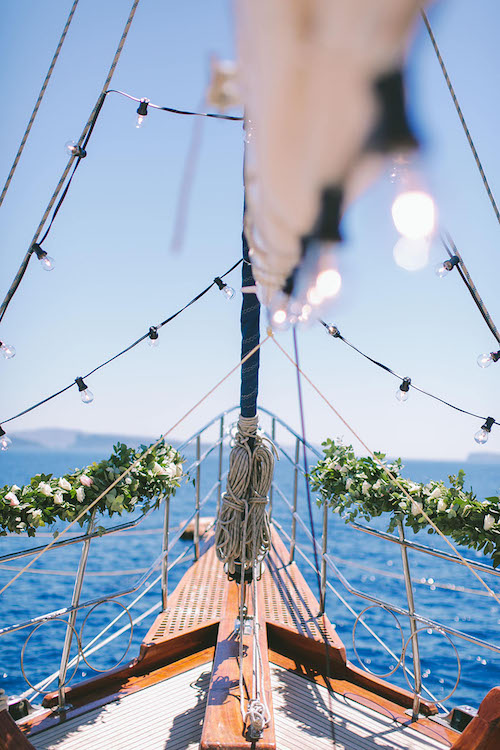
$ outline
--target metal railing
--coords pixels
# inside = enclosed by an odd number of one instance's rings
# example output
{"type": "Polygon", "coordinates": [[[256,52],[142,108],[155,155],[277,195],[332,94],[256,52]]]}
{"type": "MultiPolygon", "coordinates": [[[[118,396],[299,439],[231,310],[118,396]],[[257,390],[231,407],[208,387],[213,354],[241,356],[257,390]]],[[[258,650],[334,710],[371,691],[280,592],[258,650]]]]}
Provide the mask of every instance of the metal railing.
{"type": "MultiPolygon", "coordinates": [[[[188,547],[171,563],[172,551],[189,525],[194,521],[193,556],[196,561],[200,554],[200,513],[210,500],[214,511],[220,507],[225,475],[223,471],[225,445],[230,438],[230,431],[226,426],[236,419],[230,415],[237,411],[235,406],[212,420],[176,449],[183,453],[190,445],[196,457],[187,470],[195,480],[193,499],[194,508],[188,519],[172,534],[170,497],[163,500],[163,520],[161,552],[144,573],[132,585],[109,594],[80,601],[92,541],[98,536],[107,536],[132,529],[142,523],[153,511],[148,511],[135,520],[106,529],[101,535],[93,531],[93,517],[85,533],[73,538],[56,541],[50,549],[77,544],[83,544],[70,605],[0,629],[0,637],[29,626],[36,628],[46,621],[65,619],[66,631],[59,670],[34,686],[25,695],[47,692],[47,687],[54,679],[58,680],[58,710],[63,712],[67,709],[65,695],[69,670],[73,670],[80,654],[84,659],[120,635],[133,629],[134,625],[155,610],[168,607],[169,571],[186,557],[188,547]],[[75,628],[78,613],[140,591],[138,596],[94,638],[83,648],[75,628]],[[159,601],[135,619],[130,616],[131,608],[159,583],[159,601]],[[210,471],[215,477],[207,492],[201,497],[203,467],[212,456],[210,471]],[[130,622],[111,635],[106,635],[112,626],[128,614],[130,622]],[[71,645],[76,637],[78,652],[76,657],[70,658],[71,645]],[[202,450],[209,433],[215,429],[218,435],[202,450]],[[152,576],[160,568],[159,576],[152,576]]],[[[333,546],[328,537],[330,512],[326,504],[321,510],[321,537],[315,540],[299,511],[300,480],[305,480],[305,471],[299,460],[302,438],[284,422],[267,409],[260,409],[261,417],[269,422],[265,432],[277,446],[280,456],[291,469],[290,492],[282,490],[276,478],[272,484],[269,499],[269,511],[275,525],[289,543],[289,560],[291,564],[299,557],[320,576],[319,614],[324,613],[327,590],[332,592],[354,617],[353,638],[354,651],[364,669],[374,674],[359,658],[355,638],[356,629],[360,624],[396,662],[396,666],[383,676],[388,676],[401,666],[407,681],[412,680],[413,702],[412,715],[418,715],[422,693],[426,694],[443,708],[444,699],[438,701],[423,683],[418,633],[424,628],[439,632],[450,640],[451,636],[500,654],[499,645],[447,625],[416,611],[408,551],[429,555],[460,565],[465,564],[453,555],[405,538],[403,526],[399,523],[397,536],[354,522],[348,524],[354,530],[400,546],[407,607],[390,602],[353,585],[341,571],[328,548],[333,546]],[[373,607],[379,607],[393,616],[401,633],[402,647],[399,657],[363,619],[364,612],[373,607]],[[361,612],[356,612],[333,582],[333,578],[351,595],[368,604],[361,612]],[[280,503],[290,515],[290,534],[276,518],[280,503]],[[319,565],[318,571],[309,553],[302,550],[304,541],[316,548],[319,565]],[[408,623],[410,635],[405,639],[398,617],[404,617],[408,623]],[[405,663],[411,645],[412,667],[405,663]],[[277,433],[285,431],[285,439],[280,443],[277,433]]],[[[0,564],[40,552],[48,545],[11,553],[0,557],[0,564]]],[[[499,577],[500,571],[474,560],[468,560],[467,564],[483,573],[499,577]]],[[[322,457],[319,451],[306,443],[309,456],[317,459],[322,457]]],[[[460,661],[457,653],[459,674],[452,695],[460,679],[460,661]]]]}

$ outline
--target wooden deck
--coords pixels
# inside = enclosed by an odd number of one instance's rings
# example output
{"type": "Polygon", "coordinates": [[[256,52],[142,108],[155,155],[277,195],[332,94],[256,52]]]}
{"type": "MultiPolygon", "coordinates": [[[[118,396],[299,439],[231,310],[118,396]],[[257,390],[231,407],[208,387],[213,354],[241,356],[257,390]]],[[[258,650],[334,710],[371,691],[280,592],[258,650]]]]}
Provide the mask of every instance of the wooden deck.
{"type": "MultiPolygon", "coordinates": [[[[149,750],[200,747],[204,750],[237,748],[302,750],[332,748],[332,726],[337,750],[374,750],[383,746],[396,750],[450,747],[458,734],[424,717],[408,727],[410,720],[405,711],[412,703],[412,695],[362,671],[346,661],[345,648],[327,617],[319,617],[317,602],[276,532],[260,586],[261,642],[272,719],[261,740],[250,744],[244,737],[239,704],[237,646],[233,631],[238,602],[238,585],[228,581],[211,545],[186,573],[169,599],[168,609],[159,615],[146,635],[138,658],[129,664],[68,689],[67,699],[74,706],[63,723],[51,710],[23,721],[20,725],[37,750],[73,750],[134,747],[149,750]],[[328,678],[325,671],[328,656],[328,678]]],[[[56,697],[53,693],[43,700],[47,710],[55,705],[56,697]]],[[[425,712],[430,715],[436,710],[432,704],[424,703],[425,712]]],[[[251,676],[245,671],[246,690],[251,676]]]]}

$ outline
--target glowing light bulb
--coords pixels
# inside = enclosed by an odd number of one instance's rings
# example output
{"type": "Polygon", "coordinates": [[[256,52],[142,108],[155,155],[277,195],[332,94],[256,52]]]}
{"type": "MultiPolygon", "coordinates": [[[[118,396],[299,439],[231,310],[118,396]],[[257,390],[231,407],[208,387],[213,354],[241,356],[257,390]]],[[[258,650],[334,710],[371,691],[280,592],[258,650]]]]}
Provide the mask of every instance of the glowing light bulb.
{"type": "Polygon", "coordinates": [[[412,271],[420,270],[426,266],[428,261],[430,245],[429,241],[426,239],[411,240],[406,237],[400,237],[396,243],[393,250],[393,258],[397,265],[405,270],[412,271]]]}
{"type": "Polygon", "coordinates": [[[475,433],[474,439],[477,443],[481,445],[485,444],[488,440],[492,427],[495,422],[494,418],[488,417],[485,422],[482,426],[480,430],[475,433]]]}
{"type": "Polygon", "coordinates": [[[149,330],[148,345],[154,348],[159,346],[159,335],[156,327],[155,326],[151,326],[149,330]]]}
{"type": "Polygon", "coordinates": [[[319,273],[316,282],[316,288],[320,296],[324,299],[330,299],[336,296],[340,290],[342,281],[340,274],[336,269],[330,268],[331,269],[324,270],[319,273]]]}
{"type": "Polygon", "coordinates": [[[55,264],[55,260],[50,256],[42,248],[38,243],[34,243],[31,248],[31,252],[34,252],[40,262],[42,269],[46,271],[50,271],[54,269],[55,264]]]}
{"type": "Polygon", "coordinates": [[[500,357],[500,350],[496,352],[494,352],[481,354],[477,359],[477,363],[481,368],[485,368],[489,366],[494,362],[498,361],[500,357]]]}
{"type": "Polygon", "coordinates": [[[287,314],[286,310],[282,309],[278,309],[273,313],[272,318],[272,322],[277,326],[281,326],[285,324],[287,320],[287,314]]]}
{"type": "Polygon", "coordinates": [[[137,115],[136,128],[141,128],[143,124],[145,118],[148,114],[148,109],[149,99],[143,98],[140,102],[139,106],[137,110],[137,115]]]}
{"type": "Polygon", "coordinates": [[[435,273],[439,278],[443,278],[447,276],[449,272],[453,270],[453,268],[459,264],[459,260],[458,256],[452,256],[451,258],[447,259],[442,263],[435,266],[435,273]]]}
{"type": "Polygon", "coordinates": [[[0,427],[0,450],[4,451],[7,450],[12,443],[12,441],[6,434],[4,430],[0,427]]]}
{"type": "Polygon", "coordinates": [[[394,201],[392,207],[392,216],[396,229],[404,236],[409,239],[422,239],[430,236],[434,230],[436,214],[434,203],[431,197],[426,193],[419,191],[408,191],[398,195],[394,201]]]}
{"type": "Polygon", "coordinates": [[[73,140],[71,140],[65,143],[65,148],[68,154],[72,156],[75,156],[83,159],[86,155],[86,151],[73,140]]]}
{"type": "Polygon", "coordinates": [[[81,397],[82,402],[85,404],[91,403],[94,399],[94,395],[88,388],[81,377],[76,377],[75,381],[78,387],[81,397]]]}
{"type": "Polygon", "coordinates": [[[411,378],[404,378],[401,384],[397,390],[395,395],[397,400],[401,403],[403,403],[407,401],[409,397],[409,390],[411,382],[411,378]]]}
{"type": "Polygon", "coordinates": [[[9,359],[15,356],[16,352],[15,348],[11,345],[1,342],[0,343],[0,351],[3,356],[5,359],[9,359]]]}

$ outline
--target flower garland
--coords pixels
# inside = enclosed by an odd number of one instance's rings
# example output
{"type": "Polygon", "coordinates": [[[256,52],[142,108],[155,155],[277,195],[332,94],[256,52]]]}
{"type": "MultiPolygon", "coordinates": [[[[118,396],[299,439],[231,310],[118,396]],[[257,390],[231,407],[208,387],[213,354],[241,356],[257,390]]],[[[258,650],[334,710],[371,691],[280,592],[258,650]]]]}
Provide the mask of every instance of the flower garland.
{"type": "MultiPolygon", "coordinates": [[[[49,474],[37,474],[23,487],[6,485],[0,491],[0,535],[25,532],[30,536],[34,536],[38,527],[52,524],[57,520],[72,521],[122,473],[148,449],[142,445],[137,451],[118,442],[109,459],[95,462],[83,469],[78,469],[59,478],[49,474]]],[[[182,458],[176,450],[162,442],[143,458],[138,465],[94,506],[98,513],[111,515],[129,512],[139,508],[143,511],[149,510],[155,497],[155,506],[159,506],[160,496],[174,495],[183,474],[182,458]]],[[[80,527],[90,519],[93,509],[79,520],[80,527]]],[[[104,527],[98,527],[97,531],[103,531],[104,527]]]]}
{"type": "Polygon", "coordinates": [[[359,515],[368,521],[386,512],[391,514],[387,531],[393,531],[399,520],[416,532],[428,527],[428,533],[436,533],[422,514],[422,509],[442,532],[459,544],[481,551],[491,556],[494,568],[500,565],[500,510],[499,497],[490,497],[480,502],[472,490],[464,490],[465,473],[461,469],[456,476],[449,475],[449,488],[441,481],[432,481],[427,484],[416,483],[401,476],[401,458],[389,463],[385,461],[385,455],[381,453],[374,454],[390,471],[411,496],[411,501],[389,477],[381,466],[370,457],[357,458],[352,447],[329,439],[323,443],[325,456],[312,470],[310,476],[313,490],[319,492],[318,504],[327,503],[333,511],[342,514],[346,523],[352,521],[359,515]]]}

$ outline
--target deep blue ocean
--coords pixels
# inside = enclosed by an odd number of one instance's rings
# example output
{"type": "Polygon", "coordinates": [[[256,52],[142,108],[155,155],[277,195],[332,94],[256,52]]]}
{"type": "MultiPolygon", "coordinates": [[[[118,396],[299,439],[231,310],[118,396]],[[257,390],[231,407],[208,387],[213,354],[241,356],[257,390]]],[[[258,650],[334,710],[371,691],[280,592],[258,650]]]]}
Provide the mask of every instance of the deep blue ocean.
{"type": "MultiPolygon", "coordinates": [[[[467,568],[411,551],[409,556],[417,613],[484,640],[499,644],[500,608],[467,568]]],[[[451,639],[459,654],[459,665],[455,650],[443,635],[423,628],[419,640],[425,686],[435,698],[442,699],[452,690],[460,670],[459,687],[446,704],[447,708],[464,703],[477,706],[489,688],[500,683],[500,655],[455,636],[451,639]]],[[[406,600],[399,546],[347,527],[339,517],[330,515],[328,551],[353,588],[405,608],[406,600]]],[[[81,601],[121,592],[135,584],[161,550],[163,513],[160,509],[143,521],[133,532],[109,536],[92,542],[81,601]]],[[[50,550],[0,596],[1,626],[23,623],[33,617],[69,605],[81,546],[77,544],[58,550],[50,550]]],[[[28,687],[21,670],[21,650],[25,644],[24,671],[33,685],[58,668],[65,626],[58,620],[42,625],[25,645],[31,626],[0,637],[0,684],[10,696],[22,694],[28,687]]],[[[37,472],[60,474],[81,467],[105,455],[64,452],[11,452],[0,454],[0,487],[9,482],[21,485],[37,472]]],[[[406,461],[404,474],[418,482],[444,478],[464,467],[467,487],[472,486],[479,498],[499,494],[500,470],[495,464],[406,461]]],[[[332,572],[328,578],[336,592],[327,592],[327,612],[346,646],[349,660],[358,663],[353,646],[353,627],[356,615],[370,603],[348,592],[332,572]]],[[[380,674],[390,671],[397,662],[359,625],[356,630],[356,652],[370,670],[380,674]]],[[[401,654],[401,632],[390,612],[372,607],[363,618],[394,653],[401,654]]],[[[113,618],[122,611],[117,603],[102,605],[89,615],[81,637],[84,646],[113,618]]],[[[127,631],[88,659],[99,670],[110,668],[123,657],[129,636],[127,631]]],[[[176,526],[190,515],[194,507],[193,483],[185,483],[171,502],[171,525],[176,526]]],[[[20,536],[0,537],[0,555],[50,542],[52,530],[43,529],[36,539],[20,536]]],[[[138,647],[159,609],[136,625],[126,660],[136,657],[138,647]]],[[[171,591],[189,564],[192,543],[180,540],[171,558],[185,550],[189,558],[168,574],[171,591]]],[[[216,477],[218,458],[211,454],[202,471],[201,496],[208,492],[216,477]]],[[[134,618],[160,602],[159,584],[155,585],[130,612],[134,618]]],[[[293,479],[288,460],[282,459],[277,466],[276,478],[283,491],[290,497],[293,479]]],[[[0,565],[0,587],[7,583],[29,558],[21,558],[0,565]]],[[[290,532],[290,514],[274,492],[273,517],[290,532]]],[[[298,554],[296,560],[313,591],[317,596],[317,577],[298,554]]],[[[312,546],[299,526],[296,534],[301,548],[309,560],[313,559],[312,546]]],[[[450,551],[442,539],[422,533],[419,542],[450,551]]],[[[95,674],[84,661],[77,666],[73,682],[95,674]]],[[[299,484],[299,508],[305,520],[308,516],[303,479],[299,484]]],[[[487,574],[486,580],[493,591],[500,593],[500,578],[487,574]]],[[[401,666],[388,679],[406,687],[401,666]]],[[[145,590],[144,586],[134,593],[118,599],[127,606],[145,590]]],[[[203,516],[215,515],[215,494],[202,511],[203,516]]],[[[317,538],[321,533],[321,512],[315,507],[314,518],[317,538]]],[[[481,554],[465,550],[466,558],[488,562],[481,554]]],[[[402,616],[399,620],[405,639],[409,637],[409,625],[402,616]]],[[[129,621],[126,615],[107,633],[112,633],[129,621]]],[[[87,609],[76,621],[79,633],[87,609]]],[[[113,526],[131,519],[113,517],[113,526]]],[[[379,518],[377,527],[385,529],[385,522],[379,518]]]]}

